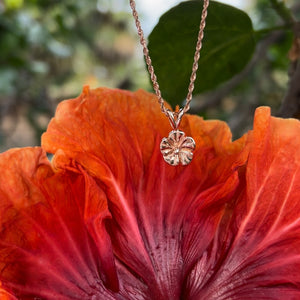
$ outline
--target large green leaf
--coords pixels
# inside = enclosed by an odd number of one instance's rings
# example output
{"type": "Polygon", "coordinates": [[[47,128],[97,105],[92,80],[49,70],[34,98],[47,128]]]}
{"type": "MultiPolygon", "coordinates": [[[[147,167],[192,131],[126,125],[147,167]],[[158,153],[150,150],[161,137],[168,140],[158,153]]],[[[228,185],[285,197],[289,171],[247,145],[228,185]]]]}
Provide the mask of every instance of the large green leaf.
{"type": "MultiPolygon", "coordinates": [[[[181,3],[167,12],[160,18],[159,22],[153,30],[149,37],[149,48],[154,67],[163,96],[171,104],[181,103],[185,99],[192,67],[193,59],[200,21],[203,1],[188,1],[181,3]]],[[[254,33],[251,20],[246,13],[234,7],[216,2],[211,2],[209,7],[204,39],[201,54],[195,87],[194,94],[215,88],[221,83],[229,79],[242,70],[250,59],[255,48],[255,42],[254,33]]]]}

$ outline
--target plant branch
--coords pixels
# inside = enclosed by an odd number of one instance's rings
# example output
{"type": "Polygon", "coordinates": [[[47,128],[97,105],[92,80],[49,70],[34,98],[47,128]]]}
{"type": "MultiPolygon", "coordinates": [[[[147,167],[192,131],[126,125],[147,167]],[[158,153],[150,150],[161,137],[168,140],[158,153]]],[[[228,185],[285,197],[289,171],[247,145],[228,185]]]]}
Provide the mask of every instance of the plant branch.
{"type": "Polygon", "coordinates": [[[288,89],[284,98],[283,99],[280,109],[277,116],[284,117],[291,117],[300,118],[300,84],[299,86],[300,78],[300,22],[296,22],[294,25],[294,35],[295,35],[292,47],[289,52],[289,56],[291,63],[290,62],[289,77],[290,79],[288,89]]]}
{"type": "Polygon", "coordinates": [[[297,22],[296,21],[292,13],[286,6],[284,2],[285,1],[275,0],[270,0],[271,3],[274,9],[280,17],[281,17],[285,24],[293,25],[297,22]]]}
{"type": "Polygon", "coordinates": [[[198,113],[207,109],[211,107],[215,107],[235,88],[250,74],[253,69],[260,61],[264,60],[268,49],[272,44],[278,43],[284,34],[282,31],[275,31],[260,41],[256,50],[256,51],[251,60],[241,73],[238,74],[222,86],[215,91],[206,93],[199,96],[199,101],[195,101],[191,109],[193,113],[198,113]]]}
{"type": "Polygon", "coordinates": [[[282,25],[276,26],[265,28],[263,28],[255,31],[255,35],[259,37],[262,36],[263,36],[270,33],[275,31],[288,30],[288,31],[292,30],[291,26],[286,24],[282,25]]]}
{"type": "Polygon", "coordinates": [[[299,86],[300,78],[300,63],[296,60],[290,67],[294,69],[291,71],[292,75],[291,77],[290,75],[290,80],[289,87],[285,96],[282,102],[281,108],[280,109],[278,113],[278,116],[283,117],[291,117],[300,118],[300,84],[299,86]]]}
{"type": "Polygon", "coordinates": [[[285,24],[291,26],[294,34],[294,39],[292,47],[289,53],[289,57],[291,61],[290,67],[289,74],[290,79],[288,89],[284,98],[283,99],[281,107],[277,115],[281,117],[300,117],[300,84],[299,86],[300,78],[300,22],[297,21],[294,16],[292,10],[288,9],[283,1],[277,0],[270,0],[274,9],[280,17],[281,17],[285,24]]]}

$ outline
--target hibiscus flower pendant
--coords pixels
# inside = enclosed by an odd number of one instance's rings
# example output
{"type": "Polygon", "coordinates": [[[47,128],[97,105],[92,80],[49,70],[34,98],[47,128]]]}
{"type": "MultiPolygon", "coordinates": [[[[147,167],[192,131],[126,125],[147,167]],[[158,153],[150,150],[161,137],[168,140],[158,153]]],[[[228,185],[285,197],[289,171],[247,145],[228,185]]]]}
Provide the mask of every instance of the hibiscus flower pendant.
{"type": "Polygon", "coordinates": [[[195,148],[195,143],[194,139],[190,137],[186,137],[184,132],[176,129],[170,132],[168,138],[163,138],[160,144],[160,149],[164,159],[167,163],[173,166],[182,165],[188,165],[191,161],[193,157],[193,151],[195,148]]]}

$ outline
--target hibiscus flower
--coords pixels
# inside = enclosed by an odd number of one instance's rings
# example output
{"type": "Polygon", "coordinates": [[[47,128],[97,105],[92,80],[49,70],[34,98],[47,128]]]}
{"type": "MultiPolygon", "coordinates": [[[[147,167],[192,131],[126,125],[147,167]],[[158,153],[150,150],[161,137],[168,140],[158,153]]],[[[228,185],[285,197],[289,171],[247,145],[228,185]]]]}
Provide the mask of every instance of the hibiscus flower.
{"type": "Polygon", "coordinates": [[[243,299],[300,299],[300,122],[292,119],[271,118],[269,107],[258,108],[255,115],[254,129],[233,143],[228,125],[220,121],[204,121],[200,117],[188,115],[183,118],[181,129],[196,142],[193,160],[188,166],[169,166],[160,154],[160,142],[171,131],[167,119],[160,111],[155,96],[143,91],[131,92],[101,88],[92,91],[87,86],[78,98],[62,102],[42,139],[42,147],[9,150],[0,155],[0,299],[202,299],[208,300],[243,299]],[[50,162],[47,157],[46,152],[55,155],[50,162]]]}

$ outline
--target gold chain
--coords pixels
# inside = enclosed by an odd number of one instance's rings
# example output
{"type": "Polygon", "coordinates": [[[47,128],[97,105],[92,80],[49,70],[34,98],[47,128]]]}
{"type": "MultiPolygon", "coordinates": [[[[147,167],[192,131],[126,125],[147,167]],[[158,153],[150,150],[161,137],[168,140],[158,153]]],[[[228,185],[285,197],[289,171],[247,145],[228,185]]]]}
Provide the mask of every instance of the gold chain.
{"type": "Polygon", "coordinates": [[[192,94],[194,89],[194,85],[196,78],[196,74],[198,67],[198,63],[200,56],[200,51],[202,47],[202,43],[204,35],[204,30],[206,23],[207,11],[209,4],[209,0],[203,0],[203,8],[201,16],[201,19],[196,47],[192,68],[192,72],[190,77],[190,81],[188,89],[188,93],[186,97],[186,102],[184,107],[179,110],[179,112],[175,112],[171,111],[165,106],[154,70],[144,35],[136,8],[135,0],[129,0],[138,33],[142,47],[148,69],[155,93],[158,99],[158,101],[161,107],[161,111],[168,117],[173,128],[177,129],[181,120],[182,116],[190,109],[190,103],[192,99],[192,94]]]}

